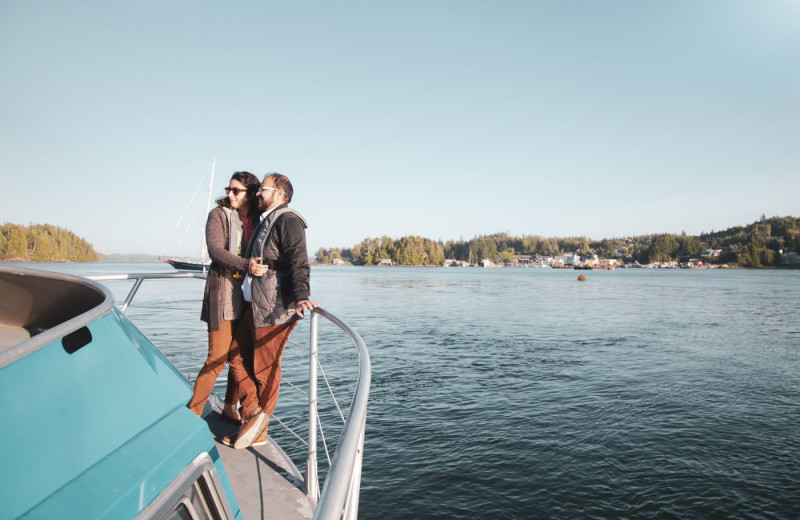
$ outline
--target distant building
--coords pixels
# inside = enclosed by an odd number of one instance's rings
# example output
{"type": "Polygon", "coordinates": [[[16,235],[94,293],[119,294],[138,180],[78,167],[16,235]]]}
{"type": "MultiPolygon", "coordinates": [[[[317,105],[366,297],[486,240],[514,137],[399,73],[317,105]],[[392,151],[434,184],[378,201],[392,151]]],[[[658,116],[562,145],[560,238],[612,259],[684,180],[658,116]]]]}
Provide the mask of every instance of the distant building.
{"type": "Polygon", "coordinates": [[[380,259],[380,260],[378,264],[380,266],[391,266],[394,264],[393,263],[391,259],[387,259],[383,258],[385,259],[380,259]]]}
{"type": "Polygon", "coordinates": [[[514,255],[511,260],[507,261],[506,260],[506,264],[512,266],[529,266],[532,264],[532,260],[530,256],[520,255],[514,255]]]}
{"type": "Polygon", "coordinates": [[[611,270],[615,269],[618,265],[619,261],[615,259],[600,259],[598,262],[596,267],[599,269],[604,269],[611,270]]]}
{"type": "Polygon", "coordinates": [[[790,252],[781,254],[780,261],[780,266],[800,266],[800,255],[795,252],[790,252]]]}
{"type": "Polygon", "coordinates": [[[443,265],[447,267],[470,267],[470,265],[468,261],[463,261],[452,259],[446,259],[443,265]]]}

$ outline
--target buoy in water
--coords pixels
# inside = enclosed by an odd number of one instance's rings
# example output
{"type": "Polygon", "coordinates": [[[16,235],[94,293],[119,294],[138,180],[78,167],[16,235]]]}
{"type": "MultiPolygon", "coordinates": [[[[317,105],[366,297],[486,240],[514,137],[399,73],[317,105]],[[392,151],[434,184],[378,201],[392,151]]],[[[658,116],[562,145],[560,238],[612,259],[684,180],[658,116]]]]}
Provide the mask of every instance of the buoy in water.
{"type": "Polygon", "coordinates": [[[586,281],[586,279],[585,275],[582,274],[577,277],[578,282],[579,281],[586,281]]]}

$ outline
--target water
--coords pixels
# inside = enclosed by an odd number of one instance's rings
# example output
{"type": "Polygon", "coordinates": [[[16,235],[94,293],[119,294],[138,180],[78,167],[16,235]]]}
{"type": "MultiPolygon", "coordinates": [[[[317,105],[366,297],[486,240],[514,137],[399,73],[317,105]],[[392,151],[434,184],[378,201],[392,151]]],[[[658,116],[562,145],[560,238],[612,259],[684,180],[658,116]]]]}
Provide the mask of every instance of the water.
{"type": "MultiPolygon", "coordinates": [[[[360,518],[800,518],[800,271],[700,270],[629,270],[583,272],[589,280],[579,283],[576,272],[545,269],[385,268],[313,267],[313,295],[323,306],[358,329],[371,351],[373,373],[360,506],[360,518]]],[[[205,356],[205,329],[198,319],[202,281],[182,290],[153,288],[156,303],[128,313],[183,372],[196,373],[205,356]]],[[[54,266],[72,272],[165,270],[156,264],[98,264],[54,266]]],[[[282,393],[281,404],[290,416],[296,401],[282,393]]],[[[334,359],[333,375],[350,361],[346,357],[334,359]]]]}

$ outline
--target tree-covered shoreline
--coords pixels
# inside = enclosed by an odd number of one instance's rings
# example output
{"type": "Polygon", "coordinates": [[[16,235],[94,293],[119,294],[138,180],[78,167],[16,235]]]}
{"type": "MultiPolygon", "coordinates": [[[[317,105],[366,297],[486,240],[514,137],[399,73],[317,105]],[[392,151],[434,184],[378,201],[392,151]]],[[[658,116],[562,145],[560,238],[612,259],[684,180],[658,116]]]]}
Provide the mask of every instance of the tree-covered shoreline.
{"type": "Polygon", "coordinates": [[[682,234],[653,234],[630,237],[590,240],[585,237],[542,237],[538,235],[511,236],[505,233],[478,236],[473,239],[443,242],[417,236],[406,236],[396,240],[386,236],[366,239],[350,248],[320,248],[315,255],[318,263],[350,262],[355,265],[380,265],[387,262],[396,265],[442,265],[446,259],[473,264],[485,259],[498,263],[510,263],[518,257],[545,258],[568,254],[584,256],[595,255],[600,258],[615,259],[622,263],[641,264],[685,262],[691,259],[700,259],[707,264],[758,268],[779,266],[782,253],[800,252],[800,217],[762,217],[757,222],[743,226],[738,226],[721,231],[704,232],[696,236],[682,234]]]}
{"type": "Polygon", "coordinates": [[[65,229],[47,224],[33,224],[28,227],[10,223],[4,223],[0,228],[0,260],[4,261],[25,262],[95,262],[99,260],[99,255],[86,240],[65,229]]]}
{"type": "MultiPolygon", "coordinates": [[[[477,236],[469,240],[451,240],[444,242],[418,236],[406,236],[396,239],[385,236],[365,239],[350,248],[320,248],[316,254],[316,262],[325,264],[343,262],[359,265],[378,265],[439,266],[450,260],[471,264],[486,260],[499,264],[508,264],[523,256],[532,259],[552,258],[561,255],[595,256],[606,259],[615,259],[624,264],[643,264],[685,262],[691,259],[701,259],[706,264],[757,268],[780,266],[782,253],[800,253],[800,217],[786,217],[762,218],[745,226],[738,226],[721,231],[703,232],[696,236],[682,234],[655,234],[594,240],[583,237],[544,237],[537,235],[510,236],[506,233],[477,236]]],[[[103,259],[86,240],[65,229],[48,224],[21,225],[6,223],[0,226],[0,261],[15,262],[95,262],[103,259]]]]}

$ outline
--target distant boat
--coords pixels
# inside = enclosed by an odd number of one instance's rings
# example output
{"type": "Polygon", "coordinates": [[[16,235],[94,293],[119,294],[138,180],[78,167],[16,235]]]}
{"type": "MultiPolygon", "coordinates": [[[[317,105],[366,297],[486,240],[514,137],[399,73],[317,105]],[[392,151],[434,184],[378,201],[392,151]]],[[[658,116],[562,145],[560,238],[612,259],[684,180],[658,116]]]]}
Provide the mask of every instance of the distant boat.
{"type": "Polygon", "coordinates": [[[210,262],[202,262],[182,261],[171,259],[163,259],[161,260],[171,265],[177,270],[201,271],[203,272],[207,271],[209,266],[210,266],[210,262]]]}

